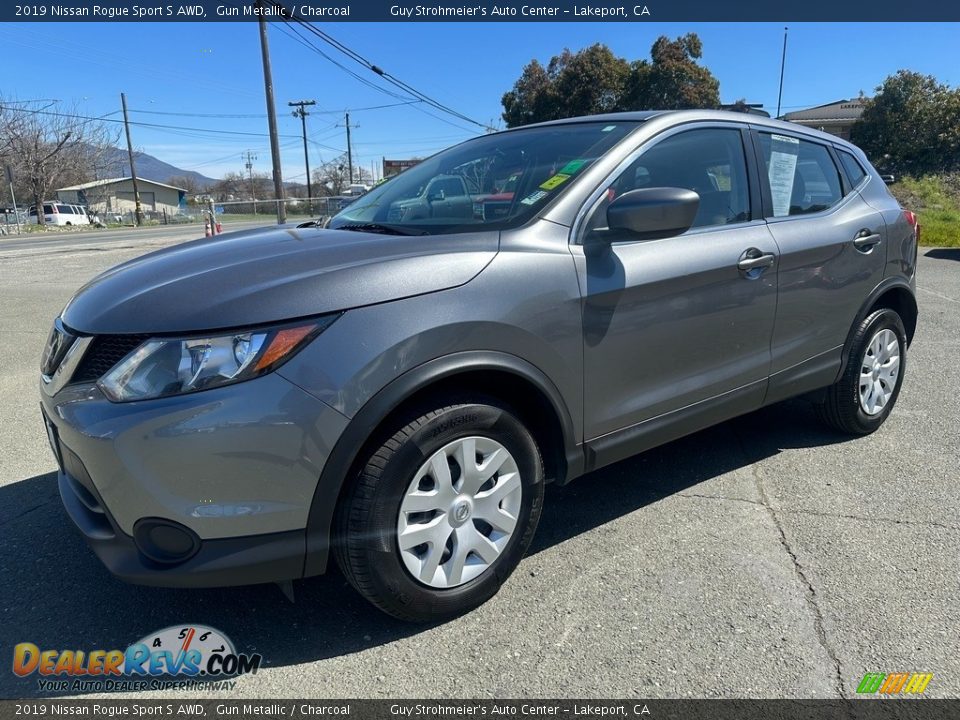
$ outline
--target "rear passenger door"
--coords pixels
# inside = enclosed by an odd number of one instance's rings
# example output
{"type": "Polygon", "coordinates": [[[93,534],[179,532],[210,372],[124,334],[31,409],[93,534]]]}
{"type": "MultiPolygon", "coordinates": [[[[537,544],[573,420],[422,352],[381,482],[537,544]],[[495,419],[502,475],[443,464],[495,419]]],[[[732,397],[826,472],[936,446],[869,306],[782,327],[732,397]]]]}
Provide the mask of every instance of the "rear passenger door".
{"type": "Polygon", "coordinates": [[[758,129],[753,134],[760,164],[765,216],[780,253],[777,312],[771,348],[771,375],[767,403],[832,383],[839,368],[842,348],[854,319],[868,295],[882,279],[885,257],[883,242],[885,227],[881,214],[865,203],[845,181],[833,146],[802,135],[758,129]]]}

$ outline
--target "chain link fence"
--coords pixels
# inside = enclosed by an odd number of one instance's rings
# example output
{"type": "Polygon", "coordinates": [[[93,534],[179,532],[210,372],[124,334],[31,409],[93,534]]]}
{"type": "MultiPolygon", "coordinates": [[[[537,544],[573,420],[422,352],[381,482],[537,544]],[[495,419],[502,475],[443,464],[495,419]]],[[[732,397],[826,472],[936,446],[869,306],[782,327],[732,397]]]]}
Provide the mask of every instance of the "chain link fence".
{"type": "MultiPolygon", "coordinates": [[[[302,198],[289,198],[282,200],[250,200],[217,202],[213,203],[217,219],[224,224],[254,221],[261,218],[265,220],[276,219],[280,202],[285,206],[287,222],[295,223],[332,217],[358,197],[336,196],[308,199],[302,198]]],[[[188,208],[184,215],[197,217],[186,221],[204,222],[209,207],[199,205],[194,208],[188,208]]]]}

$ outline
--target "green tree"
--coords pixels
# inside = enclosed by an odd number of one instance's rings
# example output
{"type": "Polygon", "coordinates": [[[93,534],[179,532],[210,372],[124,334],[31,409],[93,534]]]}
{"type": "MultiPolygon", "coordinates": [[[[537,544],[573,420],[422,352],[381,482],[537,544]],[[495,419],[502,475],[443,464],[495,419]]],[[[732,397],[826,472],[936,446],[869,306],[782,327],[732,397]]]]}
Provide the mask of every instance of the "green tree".
{"type": "Polygon", "coordinates": [[[862,148],[875,163],[899,173],[919,174],[960,169],[960,91],[938,82],[934,77],[906,70],[902,70],[886,78],[872,99],[866,100],[864,112],[851,131],[851,140],[862,148]]]}
{"type": "Polygon", "coordinates": [[[627,95],[624,99],[625,109],[671,109],[714,108],[719,105],[719,82],[708,69],[696,63],[702,56],[702,42],[694,32],[671,41],[665,36],[658,37],[651,50],[651,61],[638,61],[633,64],[627,95]]]}
{"type": "Polygon", "coordinates": [[[629,61],[614,55],[608,47],[599,43],[574,53],[567,49],[551,59],[546,68],[536,60],[532,60],[525,68],[511,90],[503,95],[503,119],[509,127],[560,118],[637,109],[665,109],[715,107],[719,105],[719,83],[709,70],[696,62],[702,55],[702,44],[697,34],[691,33],[673,40],[661,36],[652,46],[650,60],[629,61]]]}
{"type": "Polygon", "coordinates": [[[503,95],[502,100],[504,111],[502,116],[508,127],[513,127],[556,118],[559,107],[553,96],[553,83],[545,68],[535,59],[525,67],[521,76],[514,85],[512,90],[503,95]]]}

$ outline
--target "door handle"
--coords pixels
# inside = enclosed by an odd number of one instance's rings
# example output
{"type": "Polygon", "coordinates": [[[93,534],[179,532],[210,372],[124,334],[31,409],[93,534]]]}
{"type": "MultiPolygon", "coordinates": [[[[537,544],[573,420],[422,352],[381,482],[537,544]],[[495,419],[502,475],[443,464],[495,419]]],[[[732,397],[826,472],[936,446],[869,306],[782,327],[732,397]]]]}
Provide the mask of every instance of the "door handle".
{"type": "Polygon", "coordinates": [[[747,256],[742,258],[738,263],[738,269],[745,272],[749,272],[754,270],[767,268],[773,265],[776,257],[772,254],[761,254],[763,255],[747,256]]]}
{"type": "Polygon", "coordinates": [[[859,250],[863,252],[868,252],[876,245],[880,244],[882,240],[881,236],[877,233],[873,233],[868,230],[863,230],[854,238],[853,242],[854,246],[859,250]]]}

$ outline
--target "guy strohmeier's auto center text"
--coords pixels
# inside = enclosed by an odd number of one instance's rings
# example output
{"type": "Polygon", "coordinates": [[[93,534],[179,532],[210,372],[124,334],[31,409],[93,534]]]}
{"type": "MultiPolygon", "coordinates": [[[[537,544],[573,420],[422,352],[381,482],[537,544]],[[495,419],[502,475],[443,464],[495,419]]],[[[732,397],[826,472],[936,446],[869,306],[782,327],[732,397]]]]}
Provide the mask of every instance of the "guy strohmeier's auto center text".
{"type": "Polygon", "coordinates": [[[648,5],[620,6],[602,6],[584,5],[566,9],[545,5],[499,6],[495,4],[491,6],[455,6],[441,7],[418,5],[412,6],[396,5],[390,6],[390,16],[397,18],[419,19],[440,17],[461,18],[487,18],[536,17],[549,18],[582,17],[596,19],[642,17],[650,17],[652,13],[648,5]]]}

